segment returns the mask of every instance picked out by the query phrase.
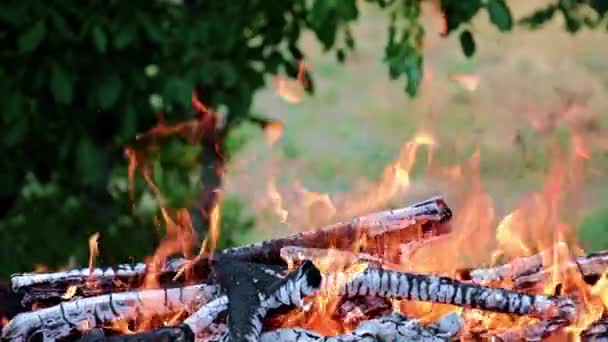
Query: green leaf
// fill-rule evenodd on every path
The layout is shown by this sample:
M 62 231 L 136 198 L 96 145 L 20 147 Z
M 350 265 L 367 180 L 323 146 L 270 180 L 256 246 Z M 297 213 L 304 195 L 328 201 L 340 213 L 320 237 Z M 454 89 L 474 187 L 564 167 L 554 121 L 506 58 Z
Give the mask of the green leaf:
M 336 52 L 336 56 L 337 60 L 341 63 L 345 61 L 345 53 L 343 49 L 337 49 Z
M 340 0 L 336 2 L 337 11 L 340 17 L 346 21 L 356 20 L 358 16 L 358 11 L 357 6 L 355 0 Z
M 107 48 L 107 39 L 106 35 L 101 27 L 97 26 L 95 26 L 92 31 L 93 40 L 96 48 L 100 53 L 105 53 Z
M 122 88 L 122 81 L 116 75 L 112 75 L 103 79 L 98 89 L 97 96 L 97 102 L 99 106 L 103 109 L 107 109 L 113 106 L 117 101 L 119 99 Z
M 604 0 L 589 0 L 589 6 L 594 9 L 599 16 L 604 16 L 608 11 L 608 1 Z
M 457 29 L 462 24 L 469 22 L 476 14 L 482 5 L 481 0 L 440 0 L 441 4 L 441 10 L 445 16 L 447 29 L 447 34 Z
M 46 34 L 46 30 L 45 23 L 42 19 L 33 26 L 28 30 L 23 33 L 18 39 L 17 43 L 19 52 L 22 53 L 28 53 L 34 51 L 40 44 L 44 38 Z
M 50 90 L 56 102 L 60 103 L 67 104 L 71 103 L 73 97 L 72 82 L 69 75 L 65 72 L 67 71 L 58 64 L 54 64 L 51 68 Z
M 519 21 L 520 24 L 526 26 L 531 29 L 537 28 L 545 23 L 551 19 L 554 15 L 557 8 L 555 5 L 549 5 L 548 7 L 541 9 L 537 10 L 531 14 L 524 17 Z
M 462 49 L 466 57 L 470 57 L 474 55 L 476 47 L 474 39 L 472 33 L 468 30 L 466 30 L 461 33 L 459 38 Z
M 135 41 L 137 34 L 137 29 L 133 22 L 129 22 L 122 28 L 114 38 L 114 46 L 118 49 L 122 49 L 127 47 L 131 45 Z
M 422 57 L 418 54 L 410 57 L 407 62 L 405 71 L 407 78 L 406 92 L 410 97 L 414 97 L 416 94 L 423 76 L 422 72 Z
M 190 81 L 184 78 L 179 78 L 175 77 L 168 80 L 165 85 L 163 93 L 163 99 L 165 99 L 167 104 L 178 104 L 186 108 L 190 106 L 192 93 L 192 90 L 194 86 L 193 82 Z
M 51 20 L 56 31 L 61 35 L 63 39 L 70 40 L 74 37 L 74 33 L 73 33 L 65 19 L 62 15 L 55 11 L 51 11 Z
M 504 32 L 511 30 L 513 24 L 513 20 L 511 12 L 504 0 L 489 0 L 487 6 L 487 10 L 491 21 L 499 30 Z
M 94 185 L 101 175 L 102 167 L 102 155 L 100 150 L 92 143 L 90 139 L 85 137 L 79 142 L 76 153 L 76 169 L 78 173 L 77 177 L 83 185 Z

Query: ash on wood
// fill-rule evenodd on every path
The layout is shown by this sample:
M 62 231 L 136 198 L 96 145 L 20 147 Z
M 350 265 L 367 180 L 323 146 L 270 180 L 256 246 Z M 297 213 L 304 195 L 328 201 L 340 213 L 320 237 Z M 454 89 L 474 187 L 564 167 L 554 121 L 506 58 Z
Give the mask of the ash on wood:
M 369 267 L 340 288 L 340 294 L 348 296 L 375 295 L 394 298 L 402 298 L 410 300 L 449 304 L 490 311 L 523 315 L 530 315 L 543 318 L 551 318 L 558 317 L 571 321 L 576 315 L 576 308 L 574 303 L 569 297 L 552 297 L 540 295 L 534 295 L 497 288 L 493 288 L 462 282 L 446 277 L 392 271 Z
M 409 319 L 401 313 L 394 313 L 391 315 L 363 322 L 350 334 L 335 336 L 325 337 L 308 330 L 297 328 L 290 328 L 280 329 L 262 334 L 260 342 L 300 341 L 303 342 L 354 342 L 397 341 L 426 341 L 430 342 L 449 341 L 456 335 L 461 328 L 463 324 L 462 320 L 458 314 L 454 313 L 448 314 L 433 324 L 426 326 L 421 325 L 417 319 Z
M 7 340 L 24 341 L 36 334 L 41 334 L 45 340 L 54 340 L 68 336 L 78 331 L 85 331 L 89 329 L 106 325 L 117 319 L 135 319 L 140 312 L 153 312 L 157 314 L 167 314 L 190 307 L 197 306 L 215 296 L 219 289 L 215 286 L 202 284 L 182 288 L 160 289 L 125 292 L 78 299 L 47 308 L 20 314 L 13 318 L 3 330 L 3 338 Z
M 90 335 L 86 335 L 79 339 L 79 342 L 101 342 L 105 341 L 110 342 L 170 342 L 168 341 L 177 342 L 195 342 L 195 337 L 188 325 L 183 324 L 171 327 L 166 327 L 142 333 L 130 335 L 116 336 L 105 337 L 103 334 Z
M 292 246 L 316 248 L 330 248 L 352 250 L 353 246 L 361 246 L 359 251 L 375 255 L 385 255 L 388 251 L 386 246 L 399 246 L 399 243 L 441 235 L 449 232 L 449 226 L 445 225 L 452 217 L 452 212 L 440 196 L 401 209 L 386 211 L 357 218 L 349 222 L 338 223 L 321 229 L 296 234 L 283 238 L 260 242 L 252 245 L 224 250 L 223 254 L 242 261 L 266 263 L 283 263 L 280 254 L 282 248 L 286 246 Z
M 549 272 L 544 264 L 544 260 L 550 260 L 555 249 L 561 249 L 563 254 L 568 253 L 566 246 L 556 245 L 551 249 L 535 255 L 515 259 L 509 263 L 495 267 L 489 268 L 480 268 L 468 271 L 460 272 L 465 274 L 465 278 L 469 278 L 476 283 L 482 283 L 494 281 L 511 280 L 516 289 L 523 289 L 528 288 L 543 282 L 546 278 Z M 571 262 L 565 265 L 560 265 L 561 269 L 570 268 L 577 268 L 583 276 L 589 279 L 594 278 L 599 278 L 602 274 L 608 270 L 608 252 L 603 251 L 584 256 L 572 257 Z
M 52 273 L 30 273 L 16 274 L 11 277 L 12 290 L 16 293 L 22 295 L 22 305 L 27 306 L 35 302 L 43 302 L 61 299 L 69 287 L 76 287 L 78 296 L 88 297 L 110 292 L 116 292 L 127 291 L 131 289 L 138 288 L 149 270 L 148 264 L 140 263 L 131 265 L 125 264 L 104 268 L 84 268 Z M 166 284 L 175 274 L 186 265 L 187 259 L 177 258 L 171 260 L 157 270 L 154 274 Z

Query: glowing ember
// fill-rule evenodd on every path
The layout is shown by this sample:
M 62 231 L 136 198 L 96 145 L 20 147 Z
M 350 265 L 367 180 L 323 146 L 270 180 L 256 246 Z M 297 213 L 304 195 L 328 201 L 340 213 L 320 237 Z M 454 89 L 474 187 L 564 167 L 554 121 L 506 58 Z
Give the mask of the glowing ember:
M 62 299 L 67 300 L 71 299 L 77 292 L 78 287 L 76 286 L 70 286 L 66 291 L 61 297 Z

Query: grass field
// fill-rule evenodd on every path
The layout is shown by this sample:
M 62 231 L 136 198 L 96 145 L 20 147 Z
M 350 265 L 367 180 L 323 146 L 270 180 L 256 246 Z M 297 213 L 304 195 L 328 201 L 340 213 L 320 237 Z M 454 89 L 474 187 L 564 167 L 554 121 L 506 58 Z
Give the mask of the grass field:
M 258 230 L 250 236 L 242 237 L 243 242 L 271 235 L 281 235 L 302 225 L 292 214 L 286 224 L 280 223 L 275 214 L 258 209 L 276 206 L 276 199 L 268 195 L 268 183 L 275 179 L 280 193 L 283 207 L 294 211 L 306 204 L 301 197 L 295 196 L 293 184 L 300 184 L 310 191 L 328 193 L 332 199 L 357 189 L 368 187 L 381 177 L 386 166 L 399 155 L 400 147 L 420 129 L 433 132 L 438 142 L 435 158 L 444 165 L 465 162 L 479 146 L 480 152 L 480 174 L 484 187 L 492 196 L 499 215 L 511 210 L 526 192 L 541 190 L 551 163 L 550 147 L 555 140 L 567 143 L 569 134 L 563 121 L 551 122 L 556 113 L 566 113 L 576 121 L 589 122 L 590 129 L 583 132 L 592 155 L 583 177 L 583 186 L 577 190 L 583 209 L 577 220 L 594 210 L 608 205 L 608 187 L 605 176 L 608 169 L 608 135 L 603 131 L 607 126 L 608 101 L 604 95 L 608 89 L 608 39 L 606 33 L 585 31 L 572 36 L 564 30 L 560 18 L 541 30 L 532 32 L 518 28 L 513 33 L 501 34 L 488 24 L 486 14 L 479 15 L 473 27 L 477 43 L 477 54 L 470 60 L 463 56 L 456 36 L 439 38 L 436 19 L 428 18 L 426 49 L 426 78 L 418 97 L 411 99 L 404 94 L 404 80 L 389 81 L 387 67 L 382 61 L 387 25 L 386 15 L 365 4 L 355 31 L 357 50 L 348 57 L 345 64 L 338 64 L 332 54 L 323 54 L 313 36 L 307 36 L 303 43 L 308 57 L 307 62 L 315 77 L 316 94 L 295 105 L 285 103 L 270 87 L 258 95 L 253 108 L 262 115 L 283 120 L 286 126 L 281 140 L 271 147 L 264 145 L 261 132 L 245 132 L 253 137 L 235 158 L 228 171 L 228 191 L 248 200 L 258 215 Z M 400 205 L 438 192 L 457 198 L 456 192 L 466 190 L 423 176 L 422 167 L 416 167 L 411 178 L 412 186 L 408 192 L 391 203 Z M 449 77 L 455 73 L 474 73 L 480 76 L 479 88 L 471 93 Z M 516 17 L 530 11 L 530 6 L 522 1 L 513 3 Z M 593 232 L 608 232 L 605 221 L 593 222 Z

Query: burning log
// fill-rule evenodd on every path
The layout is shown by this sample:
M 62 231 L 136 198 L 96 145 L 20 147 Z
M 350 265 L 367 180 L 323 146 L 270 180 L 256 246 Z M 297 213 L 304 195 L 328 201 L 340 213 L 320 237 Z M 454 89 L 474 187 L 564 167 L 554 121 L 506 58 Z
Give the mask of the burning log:
M 303 297 L 311 294 L 320 286 L 322 278 L 318 269 L 309 261 L 305 261 L 295 270 L 282 279 L 278 279 L 264 272 L 252 264 L 235 261 L 231 262 L 226 256 L 223 262 L 218 263 L 216 270 L 220 284 L 226 291 L 229 299 L 228 308 L 228 331 L 225 337 L 227 340 L 240 341 L 258 341 L 262 328 L 264 318 L 269 310 L 276 309 L 282 306 L 302 306 Z M 199 324 L 191 324 L 198 328 Z M 189 317 L 185 324 L 189 324 Z M 199 329 L 192 329 L 196 333 Z
M 530 315 L 541 318 L 561 318 L 572 322 L 576 314 L 576 308 L 574 303 L 569 297 L 552 297 L 541 295 L 532 295 L 499 288 L 492 288 L 458 281 L 445 277 L 392 271 L 369 267 L 339 288 L 339 294 L 351 297 L 356 296 L 376 295 L 386 297 L 455 305 L 489 311 L 522 315 Z
M 68 336 L 77 331 L 83 331 L 108 324 L 117 319 L 134 320 L 140 312 L 149 312 L 160 315 L 169 314 L 178 310 L 195 307 L 215 296 L 219 287 L 202 284 L 181 288 L 159 289 L 125 292 L 78 299 L 35 311 L 19 314 L 3 329 L 3 338 L 7 340 L 24 341 L 36 334 L 41 334 L 45 340 L 55 340 L 59 338 Z
M 310 262 L 305 262 L 284 278 L 277 278 L 264 272 L 263 268 L 246 263 L 236 261 L 226 262 L 217 265 L 226 265 L 217 269 L 219 283 L 225 288 L 227 294 L 207 303 L 189 317 L 180 326 L 169 328 L 163 328 L 144 333 L 118 337 L 98 338 L 96 341 L 171 341 L 193 341 L 195 336 L 203 333 L 222 312 L 228 310 L 228 330 L 219 337 L 218 341 L 258 341 L 261 333 L 263 320 L 269 310 L 276 309 L 283 306 L 301 306 L 304 297 L 313 293 L 319 286 L 321 282 L 321 276 L 317 268 Z
M 11 276 L 12 291 L 23 295 L 22 304 L 26 306 L 36 301 L 42 301 L 61 298 L 69 288 L 74 287 L 78 289 L 78 295 L 86 297 L 111 292 L 125 291 L 131 288 L 138 288 L 148 268 L 145 263 L 138 263 L 133 265 L 123 264 L 114 267 L 102 268 L 84 268 L 52 273 L 24 273 Z M 187 263 L 186 259 L 178 258 L 172 260 L 162 267 L 158 273 L 163 274 L 175 274 Z
M 384 255 L 387 251 L 385 246 L 390 245 L 389 240 L 394 237 L 395 246 L 408 241 L 417 240 L 448 233 L 450 228 L 442 225 L 451 219 L 452 213 L 441 197 L 436 197 L 426 201 L 420 202 L 405 208 L 381 212 L 353 219 L 352 222 L 342 222 L 317 230 L 300 233 L 283 238 L 260 242 L 255 244 L 225 250 L 222 254 L 244 261 L 275 264 L 281 263 L 280 250 L 286 246 L 293 246 L 315 248 L 330 248 L 350 250 L 355 246 L 360 246 L 360 251 L 375 255 Z
M 535 255 L 515 259 L 509 263 L 499 266 L 491 268 L 483 268 L 475 269 L 465 273 L 465 278 L 469 278 L 476 283 L 484 283 L 494 281 L 511 280 L 515 289 L 522 289 L 530 287 L 536 284 L 542 283 L 549 271 L 545 268 L 544 261 L 551 260 L 553 251 L 549 250 Z M 602 251 L 584 256 L 573 257 L 571 262 L 566 265 L 562 265 L 561 269 L 568 268 L 577 268 L 585 278 L 599 278 L 604 272 L 608 270 L 608 251 Z M 554 248 L 565 248 L 557 244 Z
M 193 331 L 199 333 L 203 331 L 213 323 L 213 322 L 220 314 L 228 309 L 229 300 L 227 296 L 225 295 L 211 301 L 204 305 L 185 320 L 185 324 Z
M 363 322 L 352 333 L 344 335 L 325 337 L 304 329 L 296 328 L 291 329 L 287 328 L 264 333 L 261 337 L 260 342 L 296 341 L 303 342 L 346 342 L 357 341 L 362 342 L 385 341 L 449 341 L 456 335 L 461 328 L 463 324 L 462 320 L 458 314 L 452 313 L 446 315 L 433 324 L 426 326 L 421 325 L 416 319 L 409 319 L 401 313 L 394 313 L 391 315 Z
M 270 264 L 282 264 L 281 249 L 286 246 L 299 246 L 304 247 L 350 249 L 354 246 L 361 246 L 362 250 L 375 255 L 383 255 L 387 253 L 387 246 L 414 240 L 428 238 L 446 233 L 450 229 L 443 224 L 451 219 L 452 213 L 441 197 L 435 197 L 404 208 L 376 213 L 354 219 L 350 222 L 339 223 L 318 230 L 300 233 L 286 237 L 225 250 L 219 254 L 243 261 Z M 143 278 L 149 270 L 146 264 L 141 263 L 134 265 L 120 265 L 116 267 L 103 269 L 99 268 L 92 269 L 86 268 L 61 272 L 37 274 L 33 273 L 17 274 L 11 277 L 12 287 L 15 292 L 23 294 L 22 303 L 26 305 L 39 300 L 59 299 L 70 287 L 78 287 L 79 295 L 86 296 L 96 295 L 110 291 L 123 291 L 140 286 Z M 197 269 L 205 268 L 211 261 L 208 256 L 197 258 L 193 266 L 187 259 L 174 259 L 159 269 L 157 277 L 170 279 L 187 265 Z M 127 286 L 115 286 L 117 282 Z M 389 240 L 394 240 L 394 244 L 388 244 Z

